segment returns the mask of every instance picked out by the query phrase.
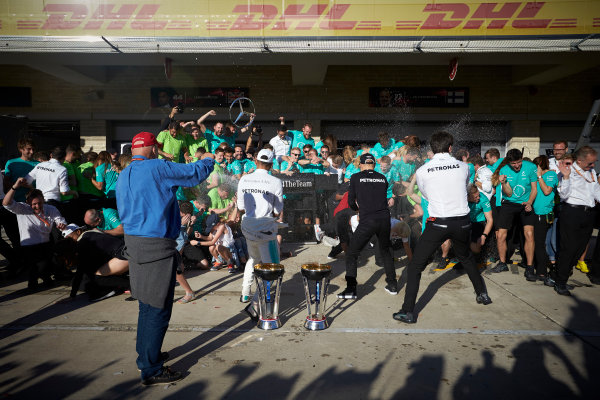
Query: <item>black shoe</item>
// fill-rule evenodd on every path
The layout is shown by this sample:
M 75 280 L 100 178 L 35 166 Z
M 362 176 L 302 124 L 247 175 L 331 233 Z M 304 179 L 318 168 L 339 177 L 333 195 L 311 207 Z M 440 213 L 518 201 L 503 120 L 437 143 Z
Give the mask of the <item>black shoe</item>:
M 183 375 L 181 372 L 175 371 L 170 370 L 170 368 L 164 365 L 160 374 L 150 378 L 144 380 L 142 383 L 144 386 L 148 386 L 160 384 L 168 384 L 172 383 L 177 382 L 183 379 Z
M 248 315 L 253 322 L 257 322 L 259 318 L 259 316 L 258 314 L 251 303 L 245 307 L 243 311 Z
M 488 294 L 485 292 L 483 292 L 476 296 L 476 302 L 479 304 L 487 305 L 492 303 L 492 301 Z
M 551 287 L 554 287 L 556 283 L 550 276 L 546 276 L 544 280 L 544 285 Z
M 595 285 L 600 285 L 600 278 L 593 276 L 588 274 L 588 277 L 591 283 Z
M 571 293 L 566 284 L 560 284 L 556 283 L 554 287 L 554 290 L 560 295 L 567 296 L 571 296 Z
M 336 245 L 338 246 L 332 247 L 332 248 L 327 257 L 328 259 L 332 260 L 336 258 L 343 250 L 341 244 Z
M 357 294 L 356 287 L 354 286 L 348 286 L 345 290 L 337 294 L 338 299 L 357 299 Z
M 524 274 L 526 280 L 531 282 L 535 282 L 538 279 L 534 271 L 534 267 L 532 266 L 527 266 L 525 271 Z
M 118 293 L 114 290 L 108 290 L 110 291 L 101 292 L 93 293 L 95 294 L 89 296 L 90 303 L 91 302 L 97 302 L 114 296 Z
M 401 310 L 398 312 L 393 314 L 393 319 L 398 320 L 398 321 L 410 324 L 416 323 L 416 319 L 413 314 L 412 312 L 407 312 L 403 310 Z
M 506 263 L 502 262 L 499 262 L 495 267 L 491 268 L 491 272 L 496 273 L 504 272 L 509 270 L 509 269 Z
M 391 283 L 388 283 L 385 287 L 385 291 L 392 295 L 397 295 L 398 293 L 397 283 L 395 282 Z

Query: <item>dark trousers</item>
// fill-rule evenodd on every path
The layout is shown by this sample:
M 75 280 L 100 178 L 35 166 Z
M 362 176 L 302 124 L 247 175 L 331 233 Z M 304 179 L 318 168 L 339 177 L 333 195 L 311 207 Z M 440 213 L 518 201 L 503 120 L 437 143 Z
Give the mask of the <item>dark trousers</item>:
M 589 276 L 593 277 L 597 279 L 600 279 L 600 235 L 596 238 L 596 242 L 591 265 L 590 264 L 590 269 Z
M 470 240 L 471 222 L 468 215 L 457 219 L 444 219 L 438 218 L 434 221 L 427 221 L 426 227 L 418 242 L 412 259 L 407 268 L 407 282 L 404 302 L 402 309 L 408 312 L 413 312 L 415 306 L 420 284 L 421 275 L 427 264 L 430 257 L 446 239 L 451 239 L 455 253 L 458 258 L 464 267 L 474 287 L 476 295 L 486 291 L 484 282 L 478 270 L 472 253 L 470 250 Z
M 534 261 L 536 274 L 541 275 L 546 275 L 548 266 L 550 263 L 549 257 L 546 248 L 546 239 L 547 233 L 551 225 L 547 221 L 547 215 L 536 215 L 536 219 L 534 225 L 534 238 L 535 248 Z
M 560 223 L 560 248 L 558 256 L 556 276 L 555 280 L 557 284 L 564 284 L 567 282 L 573 267 L 585 250 L 593 231 L 596 214 L 595 209 L 574 207 L 565 203 L 561 210 Z
M 0 205 L 0 223 L 11 243 L 10 245 L 0 236 L 0 253 L 10 263 L 9 268 L 14 269 L 18 263 L 20 247 L 20 237 L 18 229 L 18 225 L 16 215 L 9 211 L 7 209 Z
M 390 234 L 390 216 L 384 217 L 360 219 L 359 224 L 350 241 L 348 252 L 346 256 L 346 279 L 350 287 L 356 285 L 357 269 L 357 263 L 358 257 L 361 251 L 374 234 L 378 240 L 379 250 L 383 261 L 386 278 L 386 282 L 396 284 L 396 275 L 391 251 Z
M 52 257 L 52 244 L 49 242 L 35 245 L 22 246 L 22 251 L 25 262 L 29 269 L 29 273 L 28 288 L 35 288 L 38 283 L 38 278 L 41 277 L 45 284 L 50 284 L 52 281 L 51 277 L 52 263 L 51 261 Z
M 136 350 L 138 354 L 137 365 L 141 372 L 141 378 L 144 380 L 160 374 L 164 362 L 161 358 L 160 354 L 164 338 L 170 321 L 173 303 L 176 267 L 173 262 L 173 271 L 170 280 L 166 303 L 163 309 L 154 307 L 139 301 L 139 310 L 137 332 Z

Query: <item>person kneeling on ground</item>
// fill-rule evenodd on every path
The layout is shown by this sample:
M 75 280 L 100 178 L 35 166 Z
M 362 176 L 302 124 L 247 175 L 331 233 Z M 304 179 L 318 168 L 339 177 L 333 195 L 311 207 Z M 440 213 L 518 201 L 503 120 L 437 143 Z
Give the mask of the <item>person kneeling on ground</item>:
M 129 289 L 129 278 L 127 274 L 130 264 L 123 254 L 124 246 L 123 239 L 108 234 L 96 229 L 86 230 L 71 223 L 63 232 L 64 240 L 56 244 L 56 250 L 59 255 L 67 259 L 72 259 L 77 266 L 77 270 L 73 279 L 70 297 L 75 298 L 84 275 L 88 278 L 88 282 L 85 286 L 85 290 L 89 297 L 89 301 L 99 301 L 124 292 Z

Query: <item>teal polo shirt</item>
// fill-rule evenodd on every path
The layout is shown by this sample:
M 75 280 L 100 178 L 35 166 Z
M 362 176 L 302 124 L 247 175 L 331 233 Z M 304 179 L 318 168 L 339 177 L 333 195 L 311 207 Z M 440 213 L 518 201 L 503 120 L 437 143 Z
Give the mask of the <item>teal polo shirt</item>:
M 546 185 L 554 189 L 549 195 L 545 195 L 542 191 L 540 186 L 539 179 L 537 182 L 537 194 L 533 204 L 533 210 L 536 215 L 545 215 L 549 214 L 553 211 L 556 191 L 558 184 L 558 176 L 555 171 L 550 170 L 541 176 Z
M 521 204 L 529 200 L 529 198 L 531 191 L 531 183 L 537 181 L 537 166 L 531 162 L 524 160 L 519 171 L 515 172 L 508 164 L 501 168 L 499 172 L 500 175 L 506 175 L 507 181 L 512 189 L 513 193 L 512 196 L 508 197 L 503 192 L 503 199 L 510 202 Z

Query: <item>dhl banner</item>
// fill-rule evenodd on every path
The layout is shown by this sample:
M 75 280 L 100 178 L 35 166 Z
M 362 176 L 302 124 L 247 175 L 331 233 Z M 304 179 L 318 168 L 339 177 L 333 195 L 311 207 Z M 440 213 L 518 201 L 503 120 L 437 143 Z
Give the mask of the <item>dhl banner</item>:
M 441 0 L 194 0 L 1 0 L 0 5 L 0 36 L 89 36 L 126 37 L 243 37 L 429 37 L 548 36 L 587 35 L 600 33 L 600 0 L 495 1 Z

